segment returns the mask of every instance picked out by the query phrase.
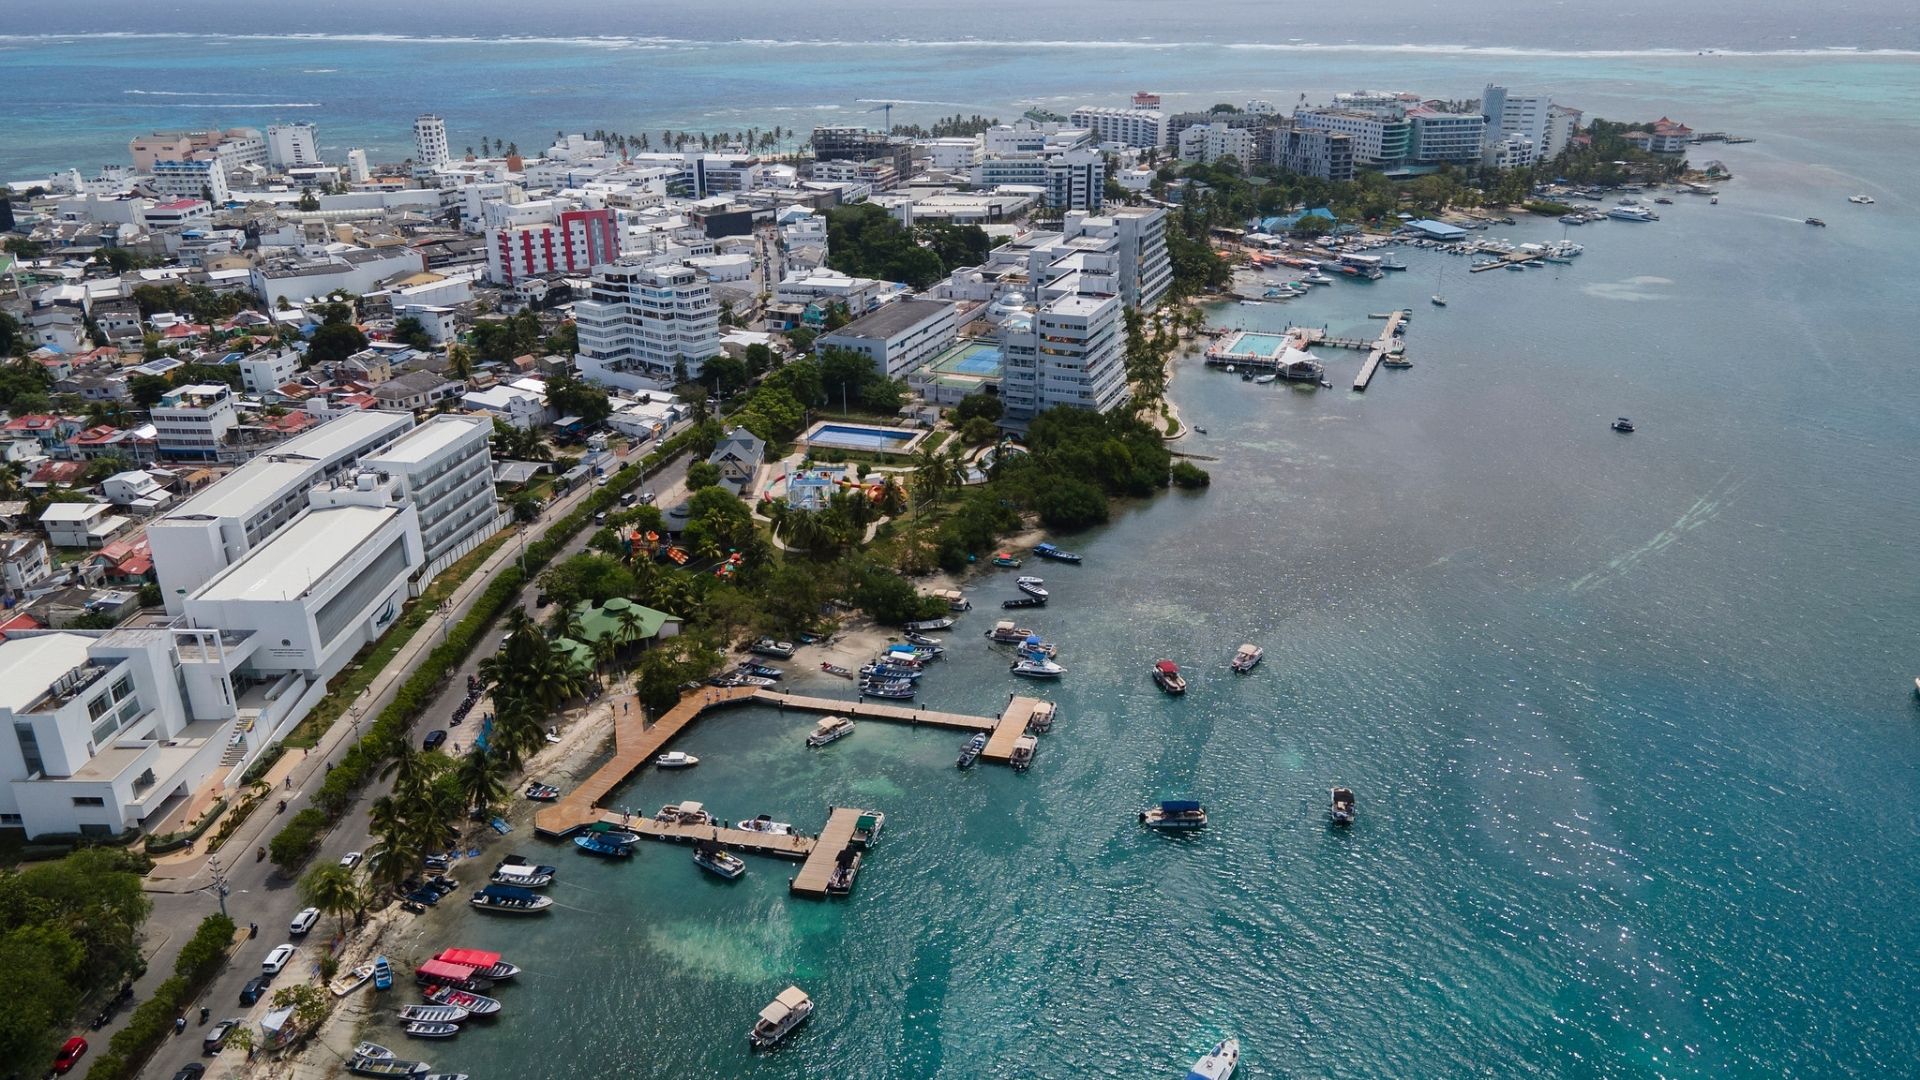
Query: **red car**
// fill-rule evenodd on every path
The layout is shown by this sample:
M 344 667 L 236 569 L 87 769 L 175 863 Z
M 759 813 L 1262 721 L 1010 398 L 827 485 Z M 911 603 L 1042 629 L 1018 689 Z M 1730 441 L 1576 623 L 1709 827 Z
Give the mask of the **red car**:
M 56 1056 L 53 1063 L 53 1071 L 57 1074 L 66 1074 L 88 1050 L 88 1043 L 84 1038 L 76 1036 L 66 1042 Z

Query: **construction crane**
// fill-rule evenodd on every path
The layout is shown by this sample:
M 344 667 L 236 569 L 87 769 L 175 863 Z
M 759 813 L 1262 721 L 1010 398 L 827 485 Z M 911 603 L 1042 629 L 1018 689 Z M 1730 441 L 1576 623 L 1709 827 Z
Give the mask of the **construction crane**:
M 869 113 L 882 110 L 884 130 L 885 134 L 891 134 L 892 130 L 891 119 L 891 111 L 894 106 L 900 104 L 907 104 L 907 102 L 896 100 L 865 99 L 876 103 L 865 112 Z

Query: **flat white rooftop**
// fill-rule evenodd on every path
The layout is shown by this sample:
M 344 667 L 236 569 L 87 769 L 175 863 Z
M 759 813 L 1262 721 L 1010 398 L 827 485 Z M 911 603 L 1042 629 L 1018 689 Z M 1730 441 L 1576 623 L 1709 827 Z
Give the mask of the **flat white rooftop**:
M 386 449 L 369 458 L 369 462 L 385 462 L 397 464 L 411 464 L 425 461 L 469 435 L 477 428 L 484 428 L 491 433 L 491 419 L 459 416 L 441 416 L 415 427 Z
M 205 586 L 192 598 L 206 600 L 278 601 L 296 598 L 316 583 L 322 581 L 361 544 L 402 511 L 393 507 L 348 506 L 314 509 L 295 519 L 265 544 L 255 549 Z
M 88 659 L 87 648 L 95 639 L 75 634 L 55 633 L 17 638 L 0 642 L 0 706 L 17 712 L 24 711 L 45 694 L 53 682 Z
M 412 424 L 408 413 L 368 410 L 348 413 L 275 446 L 267 454 L 253 458 L 211 486 L 193 496 L 161 519 L 204 517 L 245 518 L 313 474 L 316 464 L 343 454 L 362 442 L 388 434 L 396 434 Z

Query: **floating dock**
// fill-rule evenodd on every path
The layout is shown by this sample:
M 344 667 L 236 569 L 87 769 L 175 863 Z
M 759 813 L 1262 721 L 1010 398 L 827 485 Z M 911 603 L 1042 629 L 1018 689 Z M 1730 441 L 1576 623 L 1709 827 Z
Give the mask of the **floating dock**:
M 1514 254 L 1503 257 L 1500 261 L 1476 265 L 1469 268 L 1469 272 L 1476 273 L 1498 269 L 1503 269 L 1511 265 L 1518 264 L 1522 265 L 1541 260 L 1541 256 L 1534 254 Z
M 1352 388 L 1363 393 L 1381 364 L 1388 356 L 1398 352 L 1403 344 L 1395 340 L 1395 335 L 1408 314 L 1403 309 L 1388 314 L 1384 328 L 1379 338 L 1371 344 L 1369 356 L 1356 376 Z
M 595 818 L 648 839 L 684 843 L 708 841 L 733 850 L 796 860 L 806 859 L 815 850 L 816 840 L 793 834 L 772 834 L 715 825 L 700 825 L 631 816 L 613 812 L 602 812 Z
M 827 885 L 842 853 L 853 845 L 853 836 L 857 823 L 862 816 L 875 813 L 869 810 L 835 807 L 831 812 L 827 823 L 799 871 L 790 881 L 790 891 L 798 895 L 820 897 L 828 895 Z

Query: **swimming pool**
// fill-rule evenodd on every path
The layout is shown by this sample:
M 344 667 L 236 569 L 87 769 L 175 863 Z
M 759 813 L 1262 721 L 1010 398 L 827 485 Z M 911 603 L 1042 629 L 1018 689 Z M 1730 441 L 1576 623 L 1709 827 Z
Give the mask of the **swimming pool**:
M 1231 352 L 1238 354 L 1249 354 L 1261 357 L 1269 357 L 1282 352 L 1289 342 L 1284 335 L 1254 332 L 1244 332 L 1230 346 Z
M 907 453 L 925 434 L 919 431 L 841 422 L 823 422 L 817 424 L 804 435 L 801 441 L 812 447 L 887 453 Z

